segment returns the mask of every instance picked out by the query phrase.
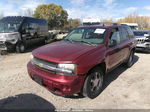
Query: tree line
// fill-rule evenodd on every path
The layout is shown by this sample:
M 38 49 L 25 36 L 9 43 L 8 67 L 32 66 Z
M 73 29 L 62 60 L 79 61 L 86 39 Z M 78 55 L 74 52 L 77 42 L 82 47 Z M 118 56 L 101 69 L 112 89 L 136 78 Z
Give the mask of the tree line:
M 127 23 L 125 22 L 132 23 L 137 23 L 139 25 L 139 29 L 150 29 L 150 17 L 144 16 L 140 16 L 136 13 L 133 13 L 124 18 L 118 20 L 117 23 Z

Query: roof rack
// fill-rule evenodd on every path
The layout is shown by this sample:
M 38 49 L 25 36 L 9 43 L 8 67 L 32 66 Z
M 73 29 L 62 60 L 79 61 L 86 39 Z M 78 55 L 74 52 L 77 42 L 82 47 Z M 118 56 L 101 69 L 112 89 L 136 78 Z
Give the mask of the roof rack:
M 111 26 L 122 25 L 126 25 L 124 24 L 113 23 L 109 24 L 101 23 L 96 25 L 103 26 Z M 95 25 L 93 24 L 89 24 L 88 26 Z
M 112 23 L 112 25 L 118 25 L 118 23 Z

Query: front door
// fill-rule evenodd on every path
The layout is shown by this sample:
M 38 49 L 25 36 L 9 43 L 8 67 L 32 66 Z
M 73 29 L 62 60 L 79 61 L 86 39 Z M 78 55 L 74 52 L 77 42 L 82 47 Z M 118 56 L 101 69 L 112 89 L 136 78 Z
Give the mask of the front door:
M 106 55 L 106 61 L 108 70 L 112 69 L 114 67 L 120 63 L 122 59 L 122 55 L 121 50 L 119 46 L 120 42 L 120 32 L 118 28 L 114 28 L 116 29 L 112 29 L 111 34 L 110 36 L 108 45 Z M 117 43 L 115 45 L 111 46 L 109 45 L 112 40 L 113 40 Z

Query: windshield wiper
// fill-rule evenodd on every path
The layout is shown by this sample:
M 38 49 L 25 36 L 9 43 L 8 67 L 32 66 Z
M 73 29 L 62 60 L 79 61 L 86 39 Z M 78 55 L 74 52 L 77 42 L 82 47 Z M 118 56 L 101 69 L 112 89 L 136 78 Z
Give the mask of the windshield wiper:
M 73 43 L 74 42 L 78 42 L 85 43 L 89 45 L 93 45 L 94 43 L 89 42 L 81 40 L 80 41 L 68 39 L 63 39 L 65 40 Z
M 72 40 L 68 39 L 64 39 L 65 41 L 74 42 Z
M 90 45 L 94 45 L 90 42 L 84 41 L 83 40 L 79 41 L 73 40 L 76 42 L 82 42 Z

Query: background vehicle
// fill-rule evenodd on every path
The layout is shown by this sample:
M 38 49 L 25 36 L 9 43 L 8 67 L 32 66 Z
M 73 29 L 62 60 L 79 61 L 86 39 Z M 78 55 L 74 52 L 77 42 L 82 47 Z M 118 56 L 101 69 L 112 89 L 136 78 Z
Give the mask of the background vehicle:
M 69 31 L 65 30 L 49 30 L 49 40 L 61 40 L 67 35 Z
M 89 18 L 91 19 L 83 19 L 83 23 L 84 27 L 86 25 L 100 25 L 101 22 L 100 19 L 95 19 Z
M 134 30 L 134 34 L 135 36 L 137 41 L 136 50 L 141 50 L 144 51 L 142 50 L 150 52 L 150 31 L 148 30 L 136 30 L 135 32 Z
M 138 30 L 138 24 L 136 23 L 120 23 L 123 24 L 127 25 L 133 30 Z
M 74 29 L 68 34 L 64 40 L 47 45 L 37 49 L 32 52 L 32 56 L 31 60 L 27 66 L 29 75 L 32 79 L 45 87 L 55 94 L 64 95 L 71 95 L 76 93 L 81 94 L 90 98 L 94 98 L 98 96 L 101 92 L 103 88 L 105 74 L 106 74 L 118 66 L 123 63 L 128 67 L 131 67 L 133 64 L 134 53 L 136 45 L 136 41 L 133 34 L 132 30 L 126 25 L 111 25 L 109 26 L 84 26 Z
M 21 53 L 25 51 L 26 47 L 30 47 L 29 46 L 39 42 L 44 42 L 46 40 L 48 33 L 48 25 L 46 21 L 42 19 L 38 19 L 29 17 L 13 16 L 8 16 L 10 17 L 5 17 L 0 20 L 0 50 L 9 50 L 16 49 L 17 52 L 21 52 Z

